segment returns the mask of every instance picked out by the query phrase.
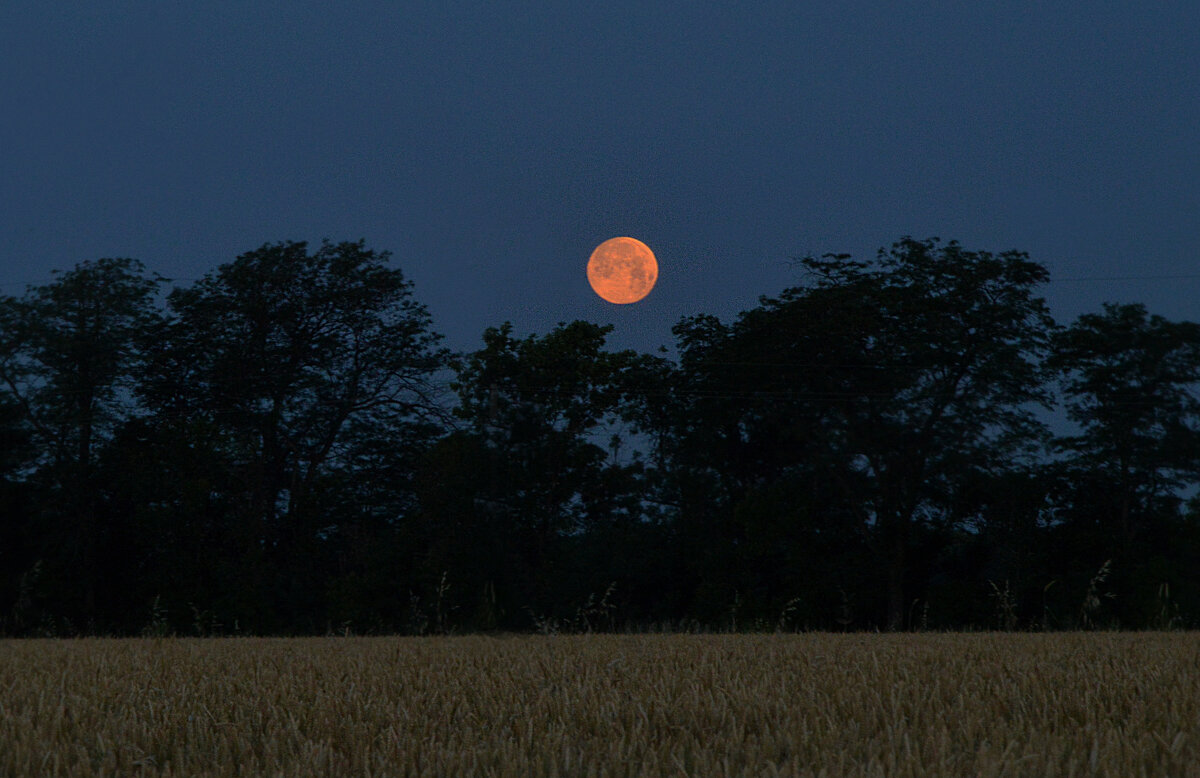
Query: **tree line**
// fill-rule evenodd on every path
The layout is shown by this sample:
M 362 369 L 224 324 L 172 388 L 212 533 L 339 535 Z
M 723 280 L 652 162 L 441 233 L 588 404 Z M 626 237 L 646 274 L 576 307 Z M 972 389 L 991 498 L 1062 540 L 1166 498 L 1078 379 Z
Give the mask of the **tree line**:
M 289 634 L 675 629 L 1036 629 L 1188 627 L 1200 616 L 1200 502 L 1192 498 L 1200 471 L 1200 327 L 1118 303 L 1059 325 L 1038 293 L 1050 274 L 1021 251 L 996 254 L 906 236 L 868 262 L 836 253 L 797 261 L 797 283 L 728 321 L 700 313 L 673 326 L 678 358 L 605 348 L 611 327 L 575 320 L 541 335 L 517 336 L 509 323 L 487 329 L 476 352 L 451 353 L 401 270 L 362 242 L 265 244 L 182 288 L 128 258 L 86 261 L 17 297 L 0 296 L 0 635 Z

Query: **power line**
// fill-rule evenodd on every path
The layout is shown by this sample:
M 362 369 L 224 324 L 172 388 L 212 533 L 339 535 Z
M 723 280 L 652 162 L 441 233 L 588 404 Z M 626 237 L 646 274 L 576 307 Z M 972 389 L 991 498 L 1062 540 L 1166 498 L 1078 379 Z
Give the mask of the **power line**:
M 1050 283 L 1059 282 L 1081 282 L 1104 281 L 1135 281 L 1158 280 L 1185 280 L 1200 279 L 1200 274 L 1173 274 L 1167 275 L 1121 276 L 1086 276 L 1055 278 L 1048 279 Z
M 27 287 L 33 287 L 44 286 L 52 284 L 55 280 L 54 278 L 38 282 L 22 282 L 18 281 L 0 282 L 0 288 Z M 175 278 L 166 279 L 170 284 L 178 281 L 187 282 L 194 282 L 202 280 L 200 277 L 173 277 Z

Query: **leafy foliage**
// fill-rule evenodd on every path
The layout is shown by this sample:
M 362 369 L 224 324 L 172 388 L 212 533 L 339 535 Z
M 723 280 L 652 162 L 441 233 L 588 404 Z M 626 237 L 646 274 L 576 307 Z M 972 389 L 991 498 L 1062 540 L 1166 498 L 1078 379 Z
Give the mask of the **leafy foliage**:
M 10 634 L 448 633 L 460 630 L 609 630 L 703 624 L 728 629 L 1189 626 L 1200 612 L 1200 579 L 1190 561 L 1200 549 L 1200 502 L 1194 499 L 1200 440 L 1200 326 L 1151 315 L 1141 305 L 1110 305 L 1060 328 L 1036 292 L 1049 274 L 1022 252 L 970 252 L 956 243 L 904 238 L 868 262 L 836 254 L 801 259 L 798 283 L 726 322 L 701 312 L 676 323 L 677 360 L 605 347 L 612 328 L 578 320 L 520 338 L 509 323 L 486 329 L 478 351 L 448 353 L 404 274 L 362 243 L 268 243 L 157 299 L 162 280 L 129 258 L 88 261 L 19 297 L 0 297 L 0 630 Z M 1060 399 L 1073 430 L 1052 436 L 1043 416 Z

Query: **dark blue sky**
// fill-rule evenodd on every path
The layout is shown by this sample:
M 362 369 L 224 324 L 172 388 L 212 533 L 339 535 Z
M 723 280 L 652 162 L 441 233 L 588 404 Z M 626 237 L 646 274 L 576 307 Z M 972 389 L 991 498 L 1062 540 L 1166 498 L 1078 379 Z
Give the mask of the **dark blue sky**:
M 957 239 L 968 249 L 1027 251 L 1059 278 L 1200 275 L 1200 2 L 847 2 L 681 3 L 349 2 L 3 2 L 0 12 L 0 291 L 12 294 L 84 259 L 131 255 L 167 277 L 194 278 L 268 241 L 365 239 L 372 248 L 391 250 L 454 349 L 477 348 L 483 327 L 511 320 L 522 335 L 578 318 L 616 324 L 612 345 L 647 350 L 672 343 L 669 327 L 685 315 L 707 311 L 727 319 L 798 280 L 789 258 L 832 251 L 867 256 L 903 235 Z M 1054 282 L 1045 291 L 1060 322 L 1109 300 L 1140 301 L 1169 318 L 1200 319 L 1200 277 L 1164 280 Z M 655 249 L 661 265 L 659 285 L 642 303 L 619 307 L 602 302 L 586 285 L 585 263 L 593 246 L 617 234 L 637 237 Z

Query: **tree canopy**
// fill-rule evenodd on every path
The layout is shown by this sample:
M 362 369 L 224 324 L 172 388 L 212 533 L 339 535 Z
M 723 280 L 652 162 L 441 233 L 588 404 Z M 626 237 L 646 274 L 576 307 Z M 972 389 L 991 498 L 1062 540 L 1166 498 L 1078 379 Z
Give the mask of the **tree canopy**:
M 906 236 L 868 261 L 837 253 L 798 260 L 796 282 L 727 322 L 701 312 L 675 324 L 677 359 L 607 348 L 612 326 L 566 321 L 544 334 L 517 335 L 509 322 L 485 329 L 478 349 L 451 354 L 402 270 L 362 242 L 266 244 L 216 268 L 190 286 L 174 286 L 130 258 L 86 261 L 18 297 L 0 297 L 0 632 L 7 634 L 261 634 L 596 629 L 847 629 L 1136 627 L 1193 625 L 1200 616 L 1200 579 L 1189 562 L 1200 549 L 1195 495 L 1200 451 L 1200 324 L 1167 320 L 1136 304 L 1110 304 L 1060 326 L 1038 292 L 1050 273 L 1022 251 L 992 253 Z

